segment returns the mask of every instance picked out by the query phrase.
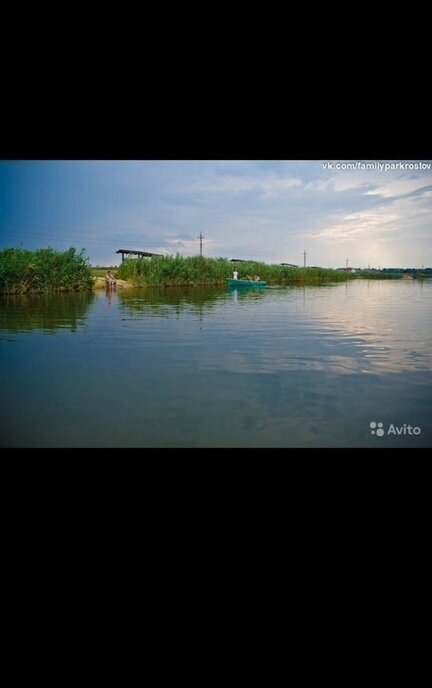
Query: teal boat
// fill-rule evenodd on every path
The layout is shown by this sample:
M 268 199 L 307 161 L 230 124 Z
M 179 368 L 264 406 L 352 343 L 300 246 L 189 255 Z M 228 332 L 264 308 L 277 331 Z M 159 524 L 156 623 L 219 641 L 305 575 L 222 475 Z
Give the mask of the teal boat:
M 227 278 L 228 286 L 233 287 L 263 287 L 267 285 L 267 282 L 262 280 L 256 280 L 258 281 L 251 280 L 239 279 Z

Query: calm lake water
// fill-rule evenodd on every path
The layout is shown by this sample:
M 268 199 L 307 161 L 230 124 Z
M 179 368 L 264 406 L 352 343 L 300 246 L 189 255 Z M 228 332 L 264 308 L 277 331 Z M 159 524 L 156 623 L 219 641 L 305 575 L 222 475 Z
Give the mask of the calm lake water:
M 226 288 L 184 288 L 119 290 L 113 294 L 65 294 L 56 296 L 0 297 L 0 371 L 2 386 L 0 405 L 0 445 L 10 447 L 403 447 L 407 449 L 432 446 L 432 281 L 356 281 L 320 287 L 268 287 L 263 290 L 230 290 Z M 408 425 L 419 434 L 409 434 Z M 400 435 L 387 432 L 393 427 Z

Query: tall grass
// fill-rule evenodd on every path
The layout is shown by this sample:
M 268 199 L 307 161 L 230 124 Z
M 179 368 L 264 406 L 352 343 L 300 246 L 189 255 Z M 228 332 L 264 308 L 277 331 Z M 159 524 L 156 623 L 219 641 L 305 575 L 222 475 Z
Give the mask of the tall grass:
M 56 251 L 50 247 L 33 251 L 17 248 L 8 248 L 0 251 L 0 292 L 10 294 L 17 294 L 76 290 L 84 290 L 91 289 L 93 285 L 88 260 L 84 255 L 84 250 L 78 251 L 74 248 L 63 251 Z
M 324 282 L 343 281 L 352 278 L 354 274 L 323 268 L 295 268 L 259 262 L 231 263 L 225 258 L 183 257 L 177 255 L 136 259 L 127 259 L 116 271 L 117 277 L 131 282 L 136 285 L 161 286 L 209 285 L 224 284 L 227 278 L 232 277 L 233 270 L 237 270 L 240 278 L 250 275 L 259 275 L 261 279 L 276 284 L 319 284 Z

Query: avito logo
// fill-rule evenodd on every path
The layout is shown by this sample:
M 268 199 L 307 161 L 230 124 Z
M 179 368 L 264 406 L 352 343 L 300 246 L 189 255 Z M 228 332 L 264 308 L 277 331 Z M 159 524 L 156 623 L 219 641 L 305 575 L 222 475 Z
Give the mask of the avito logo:
M 417 426 L 413 426 L 405 424 L 401 426 L 397 426 L 391 423 L 386 431 L 384 427 L 384 423 L 380 421 L 378 422 L 372 420 L 369 424 L 371 434 L 380 437 L 384 436 L 385 434 L 390 435 L 421 435 L 421 428 Z
M 371 429 L 371 434 L 374 435 L 376 434 L 377 436 L 382 437 L 385 433 L 383 427 L 383 422 L 378 422 L 372 421 L 368 424 Z

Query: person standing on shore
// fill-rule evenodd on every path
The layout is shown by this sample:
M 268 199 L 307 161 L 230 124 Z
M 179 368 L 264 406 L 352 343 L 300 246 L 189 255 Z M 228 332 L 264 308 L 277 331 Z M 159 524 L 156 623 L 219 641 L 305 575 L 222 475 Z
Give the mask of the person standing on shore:
M 233 279 L 236 280 L 238 279 L 238 271 L 233 271 Z

